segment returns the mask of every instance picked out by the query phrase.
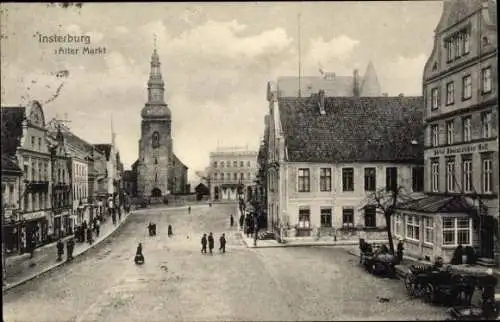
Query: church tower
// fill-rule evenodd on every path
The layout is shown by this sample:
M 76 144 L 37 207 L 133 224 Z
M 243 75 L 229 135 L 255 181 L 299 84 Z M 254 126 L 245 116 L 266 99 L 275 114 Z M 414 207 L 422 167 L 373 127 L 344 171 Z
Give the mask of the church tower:
M 145 105 L 141 112 L 142 121 L 141 124 L 141 136 L 139 142 L 139 155 L 137 171 L 137 192 L 139 196 L 148 197 L 159 197 L 169 194 L 168 186 L 169 178 L 168 178 L 172 160 L 171 112 L 164 99 L 164 83 L 161 72 L 159 57 L 157 53 L 155 40 L 155 47 L 151 58 L 149 79 L 147 85 L 148 97 Z

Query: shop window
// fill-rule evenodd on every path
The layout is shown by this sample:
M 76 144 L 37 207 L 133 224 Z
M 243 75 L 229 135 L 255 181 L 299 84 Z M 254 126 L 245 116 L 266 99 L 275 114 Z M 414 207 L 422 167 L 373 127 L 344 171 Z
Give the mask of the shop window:
M 420 237 L 420 218 L 414 215 L 408 215 L 406 225 L 406 238 L 407 238 L 411 240 L 419 241 Z
M 443 217 L 443 226 L 442 231 L 443 241 L 443 245 L 454 246 L 463 245 L 461 246 L 466 246 L 471 244 L 472 227 L 472 222 L 470 218 L 466 217 Z

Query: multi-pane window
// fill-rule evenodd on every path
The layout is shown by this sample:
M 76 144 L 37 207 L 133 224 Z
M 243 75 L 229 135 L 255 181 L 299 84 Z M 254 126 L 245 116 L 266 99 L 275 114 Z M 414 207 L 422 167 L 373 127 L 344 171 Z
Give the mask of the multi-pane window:
M 342 218 L 343 226 L 346 227 L 350 227 L 354 226 L 354 209 L 352 208 L 343 208 L 342 213 Z
M 224 161 L 221 161 L 220 163 L 220 167 L 223 168 L 224 168 L 225 164 Z
M 433 88 L 431 91 L 431 108 L 433 109 L 437 109 L 439 105 L 439 92 L 438 88 Z
M 365 191 L 375 191 L 376 189 L 376 168 L 370 167 L 371 168 L 366 168 L 364 169 L 365 187 Z
M 471 75 L 466 75 L 468 76 L 464 76 L 462 80 L 462 97 L 464 100 L 469 99 L 471 98 L 472 94 L 472 80 Z
M 308 209 L 299 209 L 299 228 L 310 228 L 310 210 Z
M 462 31 L 463 35 L 463 51 L 462 51 L 464 55 L 469 53 L 470 51 L 470 33 L 469 29 L 467 29 Z
M 469 116 L 462 118 L 463 132 L 463 141 L 465 142 L 469 142 L 471 139 L 471 117 Z
M 491 193 L 492 191 L 493 172 L 492 169 L 492 160 L 489 158 L 483 158 L 482 163 L 482 189 L 483 193 Z
M 439 128 L 437 124 L 433 124 L 435 125 L 431 125 L 431 144 L 433 147 L 437 147 L 439 144 Z
M 214 173 L 213 178 L 215 179 L 213 180 L 218 180 L 218 173 Z
M 213 167 L 216 168 L 217 168 L 217 163 L 218 165 L 217 161 L 214 161 L 213 163 Z
M 365 206 L 364 210 L 365 226 L 366 227 L 376 227 L 376 207 L 374 206 Z
M 247 179 L 250 180 L 251 178 L 251 173 L 247 173 Z
M 418 166 L 420 167 L 413 167 L 412 170 L 412 184 L 413 192 L 422 192 L 424 189 L 424 167 Z
M 237 166 L 237 161 L 233 161 L 233 167 L 236 168 Z
M 491 92 L 492 86 L 491 67 L 487 67 L 487 68 L 482 69 L 482 93 L 486 94 L 487 93 Z
M 406 238 L 418 241 L 420 237 L 420 224 L 419 217 L 414 215 L 408 215 L 406 223 Z
M 38 151 L 42 151 L 42 139 L 40 138 L 38 138 Z
M 424 217 L 424 242 L 427 243 L 434 243 L 434 219 L 429 217 Z
M 455 188 L 455 162 L 454 158 L 451 158 L 447 160 L 446 165 L 446 190 L 449 192 L 454 192 Z
M 35 179 L 38 181 L 42 181 L 43 179 L 43 166 L 42 161 L 39 161 L 38 164 L 37 178 Z
M 397 186 L 398 182 L 397 178 L 398 174 L 397 171 L 397 167 L 387 167 L 386 170 L 386 190 L 389 191 L 395 191 L 398 189 Z
M 237 173 L 233 173 L 233 180 L 237 180 Z
M 302 168 L 298 169 L 298 191 L 301 192 L 309 192 L 310 190 L 310 170 L 306 168 Z
M 446 104 L 449 105 L 453 104 L 454 102 L 454 82 L 448 82 L 446 86 L 447 91 L 446 92 Z
M 451 246 L 464 245 L 462 246 L 470 245 L 471 241 L 472 222 L 469 217 L 443 217 L 443 226 L 442 230 L 443 240 L 443 245 L 453 245 Z
M 489 111 L 487 112 L 482 113 L 482 134 L 483 138 L 490 138 L 492 135 L 492 113 Z
M 321 211 L 321 221 L 320 223 L 321 227 L 332 227 L 332 209 L 330 208 L 322 208 Z
M 320 168 L 320 191 L 331 191 L 331 168 Z
M 244 180 L 244 173 L 240 173 L 240 179 L 243 180 Z
M 473 188 L 472 185 L 472 160 L 468 158 L 464 159 L 463 160 L 462 168 L 463 170 L 463 177 L 462 175 L 463 181 L 463 188 L 464 192 L 472 192 Z
M 447 143 L 448 144 L 450 145 L 453 144 L 454 140 L 454 121 L 452 120 L 446 122 Z
M 244 167 L 244 162 L 242 161 L 240 161 L 240 167 Z
M 251 166 L 251 162 L 249 161 L 247 161 L 247 167 L 250 167 Z
M 439 190 L 439 161 L 437 160 L 433 160 L 431 163 L 431 188 L 432 192 L 438 192 Z
M 36 147 L 36 142 L 35 144 L 36 139 L 33 135 L 31 138 L 31 146 L 34 150 Z
M 220 179 L 223 180 L 224 180 L 224 173 L 220 173 Z
M 342 177 L 343 191 L 354 191 L 354 169 L 352 168 L 343 168 L 342 171 Z
M 466 28 L 455 33 L 449 37 L 445 41 L 445 46 L 447 50 L 447 62 L 450 62 L 463 56 L 468 54 L 470 51 L 470 29 Z

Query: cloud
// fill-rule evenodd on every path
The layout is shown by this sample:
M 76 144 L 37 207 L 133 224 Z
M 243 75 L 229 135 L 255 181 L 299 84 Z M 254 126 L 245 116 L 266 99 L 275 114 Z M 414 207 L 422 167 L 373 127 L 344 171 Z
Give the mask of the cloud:
M 311 63 L 315 63 L 320 62 L 323 64 L 327 64 L 336 61 L 340 60 L 344 60 L 349 57 L 354 49 L 360 44 L 359 40 L 349 38 L 348 36 L 343 35 L 333 38 L 329 41 L 325 41 L 322 36 L 315 38 L 311 39 L 309 52 L 307 53 L 306 57 Z
M 239 24 L 236 20 L 226 21 L 218 21 L 208 20 L 207 22 L 182 33 L 179 37 L 173 38 L 169 43 L 169 51 L 180 53 L 190 52 L 202 56 L 207 55 L 211 56 L 237 59 L 246 58 L 252 58 L 270 52 L 280 52 L 286 49 L 292 41 L 284 29 L 280 28 L 265 30 L 260 33 L 244 36 L 240 34 L 247 29 L 247 25 Z
M 402 92 L 406 95 L 422 95 L 422 85 L 423 69 L 428 56 L 422 53 L 416 56 L 408 57 L 398 56 L 395 60 L 388 62 L 384 67 L 384 69 L 377 70 L 382 88 L 384 92 L 387 92 L 391 95 L 397 95 Z

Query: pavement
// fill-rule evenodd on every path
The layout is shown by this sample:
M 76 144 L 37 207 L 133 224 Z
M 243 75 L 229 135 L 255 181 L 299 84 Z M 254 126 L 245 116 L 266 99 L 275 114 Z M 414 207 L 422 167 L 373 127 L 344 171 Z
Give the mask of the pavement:
M 62 261 L 57 261 L 57 252 L 56 243 L 52 243 L 35 249 L 33 258 L 31 260 L 29 254 L 24 254 L 8 257 L 6 267 L 6 275 L 2 289 L 3 292 L 19 286 L 48 272 L 56 268 L 66 264 L 66 242 L 73 236 L 68 236 L 63 239 L 65 245 L 63 259 Z M 111 217 L 107 218 L 100 226 L 100 234 L 98 238 L 94 235 L 94 243 L 91 245 L 86 242 L 82 243 L 76 242 L 73 254 L 73 258 L 83 254 L 90 249 L 97 246 L 115 232 L 127 219 L 130 214 L 126 214 L 122 211 L 122 216 L 120 222 L 117 215 L 117 224 L 113 225 Z
M 209 207 L 192 207 L 191 215 L 183 208 L 153 209 L 131 214 L 115 234 L 69 263 L 15 288 L 3 295 L 3 314 L 5 321 L 232 321 L 389 320 L 444 320 L 447 316 L 446 310 L 408 298 L 401 282 L 394 279 L 382 279 L 366 273 L 359 265 L 357 260 L 339 247 L 320 246 L 259 249 L 246 247 L 241 234 L 235 227 L 229 227 L 229 216 L 234 210 L 231 205 L 220 204 Z M 211 232 L 215 235 L 215 252 L 204 256 L 200 251 L 201 234 Z M 142 242 L 145 265 L 135 265 L 133 260 L 138 242 Z M 222 232 L 227 235 L 226 253 L 220 253 L 218 239 Z M 148 236 L 146 227 L 150 220 L 157 225 L 157 236 Z M 174 237 L 168 237 L 166 233 L 168 224 L 173 226 Z

